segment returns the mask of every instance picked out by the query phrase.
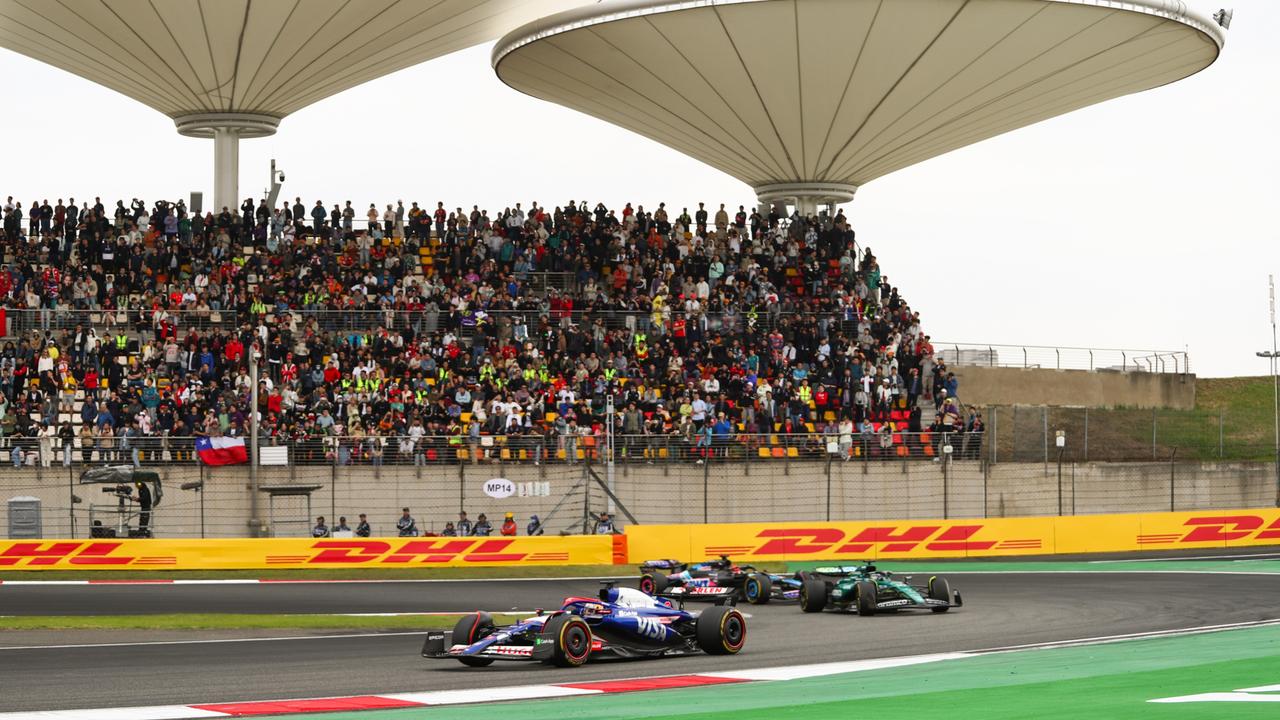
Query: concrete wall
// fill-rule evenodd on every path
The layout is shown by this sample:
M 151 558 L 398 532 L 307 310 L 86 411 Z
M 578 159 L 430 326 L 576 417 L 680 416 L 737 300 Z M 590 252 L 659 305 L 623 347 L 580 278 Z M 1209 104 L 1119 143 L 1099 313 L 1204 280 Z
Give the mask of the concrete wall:
M 778 461 L 708 465 L 619 465 L 613 478 L 617 496 L 642 524 L 674 523 L 1003 517 L 1058 514 L 1059 478 L 1056 464 L 955 462 L 948 466 L 932 462 L 858 462 Z M 262 468 L 261 484 L 317 484 L 309 513 L 303 498 L 278 499 L 275 517 L 289 521 L 274 527 L 278 536 L 306 536 L 313 516 L 323 514 L 331 521 L 343 514 L 354 527 L 357 513 L 367 512 L 376 532 L 391 533 L 402 506 L 410 506 L 422 529 L 437 532 L 464 507 L 473 519 L 483 511 L 497 524 L 507 510 L 515 513 L 522 530 L 530 515 L 538 513 L 553 533 L 582 521 L 584 505 L 594 513 L 607 508 L 607 496 L 595 482 L 583 484 L 584 466 L 558 464 L 353 468 Z M 1273 506 L 1277 492 L 1273 465 L 1266 463 L 1089 463 L 1063 466 L 1061 489 L 1063 514 L 1082 514 Z M 70 486 L 66 470 L 0 469 L 0 502 L 16 496 L 36 496 L 43 501 L 45 538 L 72 535 L 69 498 L 72 491 L 84 501 L 76 506 L 75 537 L 87 536 L 90 504 L 114 505 L 96 486 Z M 247 467 L 204 469 L 204 530 L 208 537 L 244 537 L 251 512 Z M 161 468 L 166 490 L 155 520 L 156 534 L 167 537 L 198 537 L 201 533 L 200 494 L 179 489 L 181 484 L 202 478 L 198 467 L 172 466 Z M 516 483 L 546 482 L 549 496 L 490 498 L 481 493 L 484 481 L 502 476 Z M 0 537 L 8 537 L 7 514 L 0 512 Z M 261 517 L 269 517 L 267 496 L 260 493 Z M 107 526 L 115 522 L 111 516 L 99 515 Z M 604 467 L 592 466 L 604 480 Z
M 1040 405 L 1100 408 L 1121 407 L 1175 409 L 1189 410 L 1195 407 L 1195 375 L 1102 371 L 1064 370 L 962 366 L 953 368 L 959 382 L 959 398 L 966 405 Z

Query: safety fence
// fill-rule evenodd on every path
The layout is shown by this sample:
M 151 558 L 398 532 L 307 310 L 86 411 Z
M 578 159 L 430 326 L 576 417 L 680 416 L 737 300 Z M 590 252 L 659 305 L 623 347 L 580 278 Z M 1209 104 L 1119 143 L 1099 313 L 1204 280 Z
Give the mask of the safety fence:
M 351 529 L 365 512 L 375 534 L 390 534 L 407 506 L 421 533 L 441 533 L 465 510 L 473 523 L 484 512 L 495 533 L 509 511 L 523 536 L 535 514 L 546 534 L 595 532 L 602 512 L 610 512 L 616 526 L 680 523 L 827 521 L 1077 515 L 1243 507 L 1274 507 L 1278 496 L 1273 462 L 1204 462 L 1178 459 L 1158 462 L 990 462 L 959 459 L 954 452 L 933 462 L 895 457 L 881 461 L 856 461 L 709 457 L 703 462 L 610 463 L 598 461 L 535 463 L 529 462 L 371 465 L 314 465 L 214 467 L 183 463 L 154 464 L 163 481 L 163 493 L 149 524 L 158 537 L 309 536 L 322 515 L 331 531 L 343 516 Z M 22 496 L 39 499 L 44 537 L 88 537 L 95 520 L 121 538 L 139 525 L 138 506 L 107 488 L 79 483 L 82 466 L 8 469 L 0 473 L 0 501 Z M 6 521 L 0 516 L 0 538 L 8 533 Z
M 1029 368 L 1049 369 L 1187 374 L 1191 372 L 1189 354 L 1185 351 L 1016 345 L 938 341 L 934 343 L 935 357 L 952 367 L 963 366 Z
M 981 409 L 985 432 L 984 457 L 990 462 L 1056 462 L 1060 454 L 1068 461 L 1236 460 L 1276 461 L 1277 451 L 1269 409 L 1263 421 L 1261 415 L 1229 410 L 1182 410 L 1119 408 L 1109 409 L 1032 406 L 992 406 Z

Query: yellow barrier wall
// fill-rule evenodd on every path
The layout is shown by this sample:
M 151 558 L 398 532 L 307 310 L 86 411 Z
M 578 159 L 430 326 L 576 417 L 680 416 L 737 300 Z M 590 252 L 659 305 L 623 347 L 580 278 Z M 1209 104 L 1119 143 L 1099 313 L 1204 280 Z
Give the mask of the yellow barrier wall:
M 985 519 L 689 525 L 640 525 L 626 528 L 630 563 L 659 558 L 698 560 L 723 554 L 745 561 L 772 561 L 974 557 L 1113 552 L 1189 548 L 1215 548 L 1280 544 L 1280 508 L 1147 514 Z
M 0 541 L 0 570 L 205 570 L 278 568 L 291 569 L 342 568 L 467 567 L 535 565 L 611 564 L 614 560 L 614 545 L 610 536 L 573 536 L 565 537 L 471 538 L 444 537 L 332 539 L 200 539 L 176 540 L 148 539 Z

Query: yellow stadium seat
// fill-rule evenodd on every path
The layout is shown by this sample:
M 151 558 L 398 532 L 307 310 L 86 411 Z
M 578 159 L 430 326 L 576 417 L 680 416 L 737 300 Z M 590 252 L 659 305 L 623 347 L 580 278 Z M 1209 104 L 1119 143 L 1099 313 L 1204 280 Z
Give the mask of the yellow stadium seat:
M 758 456 L 761 458 L 766 458 L 766 459 L 770 457 L 770 452 L 769 448 L 764 447 L 760 447 L 758 450 Z
M 793 447 L 789 447 L 787 450 L 787 458 L 798 458 L 799 454 L 797 448 Z
M 469 460 L 470 458 L 469 451 L 466 449 L 456 449 L 456 456 L 458 460 Z
M 554 412 L 547 412 L 545 415 L 544 421 L 550 423 L 554 422 L 558 415 Z
M 470 423 L 472 416 L 472 412 L 462 412 L 460 417 L 461 423 Z

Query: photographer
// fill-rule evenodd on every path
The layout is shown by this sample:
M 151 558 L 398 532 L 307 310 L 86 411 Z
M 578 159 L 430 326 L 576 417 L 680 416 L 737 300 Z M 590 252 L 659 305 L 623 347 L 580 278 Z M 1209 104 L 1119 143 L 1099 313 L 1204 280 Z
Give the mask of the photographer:
M 137 495 L 130 498 L 138 504 L 139 508 L 138 537 L 151 537 L 150 525 L 153 503 L 151 491 L 144 482 L 138 481 L 134 483 L 137 491 Z

